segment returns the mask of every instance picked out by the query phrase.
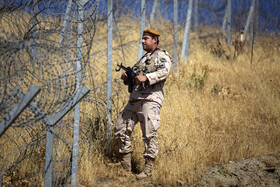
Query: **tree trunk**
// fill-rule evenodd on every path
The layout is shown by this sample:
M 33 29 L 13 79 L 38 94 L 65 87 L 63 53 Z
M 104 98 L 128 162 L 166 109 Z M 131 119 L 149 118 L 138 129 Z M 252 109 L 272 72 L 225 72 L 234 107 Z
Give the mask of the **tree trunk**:
M 194 30 L 197 31 L 198 27 L 198 1 L 200 0 L 195 0 L 194 3 Z
M 185 27 L 184 36 L 182 47 L 181 55 L 180 60 L 181 64 L 183 61 L 187 61 L 188 54 L 189 40 L 190 26 L 191 22 L 192 8 L 193 4 L 193 0 L 189 0 L 188 9 L 187 18 Z
M 249 15 L 248 15 L 245 27 L 244 34 L 244 41 L 246 41 L 246 37 L 250 24 L 252 20 L 254 11 L 255 5 L 256 0 L 252 0 L 252 3 L 250 7 Z
M 160 6 L 159 0 L 154 0 L 153 8 L 150 16 L 150 21 L 151 23 L 155 21 L 154 20 L 159 18 L 160 17 L 159 4 Z
M 174 39 L 173 46 L 174 44 L 173 49 L 173 68 L 176 75 L 177 72 L 177 48 L 178 32 L 178 0 L 174 0 Z
M 231 0 L 228 0 L 227 3 L 227 26 L 226 24 L 227 30 L 227 44 L 230 45 L 231 43 Z

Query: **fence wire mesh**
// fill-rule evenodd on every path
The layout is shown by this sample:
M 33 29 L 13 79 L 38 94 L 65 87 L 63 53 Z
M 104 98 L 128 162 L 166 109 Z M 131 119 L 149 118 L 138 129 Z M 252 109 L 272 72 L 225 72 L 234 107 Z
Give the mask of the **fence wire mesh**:
M 8 1 L 1 4 L 1 27 L 0 38 L 1 50 L 0 54 L 1 66 L 1 89 L 0 118 L 3 119 L 27 91 L 30 86 L 35 85 L 39 86 L 41 90 L 39 94 L 32 102 L 36 109 L 27 107 L 6 132 L 1 137 L 1 171 L 3 184 L 21 185 L 28 181 L 33 185 L 42 184 L 44 172 L 45 145 L 46 129 L 45 119 L 58 113 L 69 101 L 75 92 L 76 82 L 77 36 L 78 9 L 77 2 L 69 5 L 71 1 Z M 54 128 L 53 171 L 53 184 L 57 185 L 69 182 L 71 167 L 72 137 L 73 112 L 69 112 Z M 86 76 L 93 78 L 100 67 L 89 65 L 93 59 L 100 60 L 100 55 L 104 55 L 101 47 L 99 54 L 97 52 L 91 53 L 94 43 L 99 38 L 94 39 L 96 28 L 103 25 L 104 12 L 97 13 L 98 3 L 92 0 L 84 7 L 82 65 L 82 81 L 89 86 L 93 80 L 87 80 Z M 96 127 L 84 126 L 88 119 L 94 120 L 91 116 L 97 114 L 95 110 L 99 110 L 99 115 L 104 114 L 103 99 L 104 92 L 103 87 L 105 74 L 100 74 L 100 80 L 94 80 L 96 86 L 81 107 L 86 109 L 85 102 L 93 102 L 90 114 L 83 109 L 81 126 L 86 128 L 80 133 L 90 142 L 94 140 L 89 136 Z M 28 173 L 24 174 L 20 172 L 20 168 L 27 168 Z M 98 37 L 106 37 L 106 35 L 101 33 Z M 99 18 L 99 25 L 97 23 Z
M 28 106 L 18 117 L 11 126 L 0 138 L 0 179 L 3 185 L 12 186 L 30 185 L 34 186 L 43 184 L 46 152 L 46 118 L 56 115 L 70 101 L 76 92 L 76 78 L 77 44 L 79 3 L 86 1 L 70 0 L 36 0 L 32 1 L 16 0 L 1 0 L 0 5 L 0 115 L 1 122 L 33 84 L 40 87 L 40 92 L 32 101 L 32 107 Z M 80 155 L 92 153 L 106 140 L 105 133 L 96 133 L 106 131 L 106 90 L 107 20 L 107 1 L 89 0 L 83 7 L 83 23 L 82 72 L 81 83 L 90 88 L 90 93 L 81 101 L 80 122 Z M 113 67 L 121 63 L 127 66 L 133 65 L 137 59 L 137 54 L 139 46 L 140 28 L 140 1 L 132 1 L 121 0 L 114 1 L 113 32 Z M 72 110 L 54 126 L 53 167 L 52 183 L 56 186 L 70 183 L 73 140 L 73 124 L 74 114 Z M 212 24 L 222 23 L 221 18 L 225 10 L 226 1 L 215 1 L 214 5 L 209 2 L 200 2 L 199 7 L 201 13 L 199 17 L 201 27 L 205 26 L 207 21 Z M 158 23 L 152 23 L 153 16 L 148 17 L 148 26 L 152 25 L 166 36 L 173 35 L 173 23 L 167 24 L 164 20 L 172 20 L 172 1 L 160 1 L 157 17 Z M 113 72 L 112 112 L 117 115 L 123 107 L 126 101 L 122 95 L 127 95 L 127 88 L 121 84 L 120 73 Z M 261 27 L 264 28 L 274 25 L 279 29 L 279 22 L 262 8 L 259 14 L 270 19 Z M 185 19 L 188 1 L 179 1 L 179 22 L 183 23 Z M 160 46 L 172 53 L 173 49 L 173 41 L 169 40 Z M 153 11 L 153 0 L 147 0 L 148 15 Z M 279 7 L 278 0 L 267 3 L 261 2 L 266 6 Z M 179 27 L 179 41 L 182 41 L 183 27 Z M 249 1 L 234 1 L 238 5 L 250 4 Z M 236 21 L 236 31 L 238 29 L 240 21 Z M 178 47 L 183 43 L 178 42 Z M 211 17 L 210 21 L 206 19 Z

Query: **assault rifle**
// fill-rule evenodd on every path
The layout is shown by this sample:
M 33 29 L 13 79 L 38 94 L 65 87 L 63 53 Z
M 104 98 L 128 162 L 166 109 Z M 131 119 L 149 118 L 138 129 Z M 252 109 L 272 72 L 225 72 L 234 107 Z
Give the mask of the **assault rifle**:
M 120 71 L 120 69 L 126 70 L 125 71 L 128 77 L 128 92 L 131 93 L 133 89 L 134 82 L 134 78 L 139 75 L 133 71 L 131 67 L 128 66 L 128 67 L 123 66 L 121 62 L 120 66 L 119 64 L 116 65 L 120 68 L 116 69 L 118 68 L 114 69 L 117 71 Z M 143 88 L 145 89 L 144 83 L 142 83 Z

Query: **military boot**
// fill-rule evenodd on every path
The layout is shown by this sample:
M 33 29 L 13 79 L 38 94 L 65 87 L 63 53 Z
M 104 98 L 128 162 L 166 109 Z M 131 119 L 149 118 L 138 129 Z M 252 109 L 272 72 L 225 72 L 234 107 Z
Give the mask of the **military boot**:
M 150 158 L 148 157 L 145 159 L 145 163 L 144 168 L 140 174 L 136 175 L 136 179 L 140 180 L 145 178 L 148 177 L 152 176 L 152 172 L 155 159 L 154 158 Z
M 126 171 L 131 172 L 131 153 L 122 153 L 121 156 L 121 165 Z

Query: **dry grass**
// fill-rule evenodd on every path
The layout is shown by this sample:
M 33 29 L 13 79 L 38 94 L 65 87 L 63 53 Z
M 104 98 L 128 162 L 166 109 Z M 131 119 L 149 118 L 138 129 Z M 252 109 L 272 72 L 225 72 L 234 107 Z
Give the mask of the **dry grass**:
M 279 136 L 280 108 L 280 66 L 279 51 L 280 41 L 273 36 L 260 36 L 256 39 L 252 64 L 250 57 L 250 50 L 246 45 L 243 52 L 235 59 L 219 58 L 212 54 L 209 48 L 201 41 L 191 43 L 189 61 L 181 64 L 177 76 L 171 75 L 168 80 L 165 89 L 166 97 L 161 112 L 161 125 L 159 131 L 160 150 L 151 181 L 156 184 L 163 184 L 168 185 L 175 184 L 178 179 L 192 183 L 199 179 L 200 173 L 208 166 L 260 155 L 279 152 L 280 140 Z M 82 162 L 79 172 L 79 180 L 82 184 L 90 185 L 106 178 L 115 179 L 118 171 L 107 167 L 107 162 L 102 155 L 93 155 Z M 138 125 L 133 134 L 133 162 L 139 164 L 133 167 L 140 169 L 143 163 L 142 155 L 143 149 L 140 129 Z M 196 87 L 193 81 L 201 80 Z M 215 40 L 209 43 L 216 45 Z M 201 78 L 205 75 L 205 79 Z
M 244 158 L 279 152 L 280 144 L 280 127 L 280 88 L 280 40 L 274 36 L 257 36 L 254 48 L 254 57 L 252 63 L 250 50 L 246 45 L 243 52 L 236 59 L 215 56 L 211 51 L 211 46 L 217 47 L 217 38 L 206 40 L 199 40 L 199 35 L 192 33 L 188 61 L 179 65 L 179 71 L 177 75 L 172 74 L 168 79 L 165 89 L 166 97 L 161 112 L 161 122 L 159 132 L 160 151 L 156 161 L 154 173 L 151 179 L 152 183 L 168 185 L 175 184 L 178 179 L 192 183 L 199 179 L 200 173 L 208 166 Z M 108 167 L 109 160 L 104 155 L 102 151 L 102 145 L 97 145 L 96 151 L 90 155 L 84 154 L 79 165 L 78 182 L 87 186 L 94 186 L 98 181 L 107 180 L 120 180 L 118 168 Z M 143 162 L 142 153 L 144 148 L 142 142 L 140 126 L 138 125 L 133 134 L 133 161 L 136 170 L 141 169 Z M 124 30 L 121 40 L 117 39 L 113 45 L 121 44 L 125 40 L 138 40 L 138 33 L 134 31 L 139 29 L 135 23 L 130 25 L 131 32 Z M 168 28 L 169 23 L 154 26 L 163 33 L 159 44 L 172 43 L 172 34 L 164 31 L 173 29 Z M 101 72 L 94 75 L 99 80 L 87 79 L 85 85 L 93 87 L 102 81 L 101 76 L 106 70 L 101 68 Z M 114 63 L 122 60 L 121 55 L 128 55 L 127 51 L 114 54 Z M 126 56 L 124 65 L 130 65 L 135 56 Z M 232 52 L 226 46 L 222 46 L 226 54 Z M 101 63 L 105 61 L 105 53 L 101 52 L 97 54 L 104 59 Z M 91 106 L 87 104 L 87 112 L 91 113 Z M 117 118 L 117 112 L 113 111 L 113 119 Z M 119 101 L 121 106 L 124 99 L 122 95 Z M 172 55 L 174 49 L 166 47 Z M 128 51 L 137 53 L 138 48 Z M 183 33 L 179 32 L 179 38 L 181 41 Z M 122 178 L 123 182 L 131 178 Z M 115 71 L 113 77 L 119 76 Z M 93 48 L 93 53 L 98 48 Z M 97 32 L 103 32 L 101 28 Z M 106 48 L 106 44 L 100 48 Z M 180 54 L 180 46 L 177 50 Z M 97 63 L 93 58 L 92 62 Z M 86 143 L 80 146 L 87 146 Z

